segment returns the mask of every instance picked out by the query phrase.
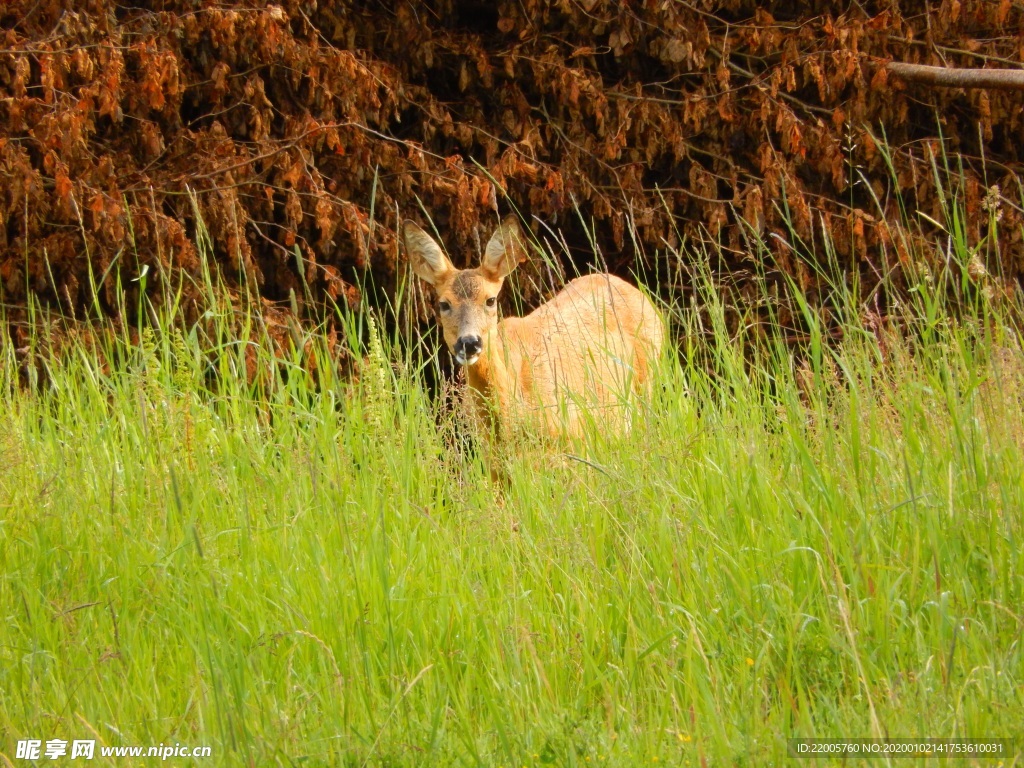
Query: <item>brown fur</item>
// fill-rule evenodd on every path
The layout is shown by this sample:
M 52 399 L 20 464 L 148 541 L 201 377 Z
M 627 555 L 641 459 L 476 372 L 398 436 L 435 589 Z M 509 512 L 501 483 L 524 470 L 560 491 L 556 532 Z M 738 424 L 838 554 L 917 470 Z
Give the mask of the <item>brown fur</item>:
M 579 435 L 587 413 L 606 428 L 626 425 L 628 396 L 646 387 L 664 340 L 663 322 L 656 308 L 639 290 L 609 273 L 589 275 L 573 280 L 554 298 L 525 317 L 498 320 L 496 306 L 487 306 L 487 300 L 497 296 L 506 275 L 527 255 L 516 219 L 509 217 L 493 234 L 479 267 L 462 271 L 454 268 L 433 239 L 411 221 L 405 224 L 405 242 L 415 272 L 434 287 L 438 297 L 439 318 L 448 348 L 454 351 L 456 340 L 467 335 L 480 337 L 484 348 L 478 358 L 466 366 L 470 400 L 476 412 L 486 416 L 495 407 L 502 430 L 523 425 L 557 435 Z

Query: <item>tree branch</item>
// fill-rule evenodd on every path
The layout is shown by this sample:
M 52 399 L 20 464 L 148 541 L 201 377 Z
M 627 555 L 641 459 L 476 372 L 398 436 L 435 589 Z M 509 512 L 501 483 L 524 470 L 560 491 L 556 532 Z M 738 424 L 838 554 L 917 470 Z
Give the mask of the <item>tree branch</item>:
M 909 82 L 916 82 L 937 87 L 1024 90 L 1024 69 L 1002 69 L 952 68 L 895 62 L 883 65 L 889 72 Z

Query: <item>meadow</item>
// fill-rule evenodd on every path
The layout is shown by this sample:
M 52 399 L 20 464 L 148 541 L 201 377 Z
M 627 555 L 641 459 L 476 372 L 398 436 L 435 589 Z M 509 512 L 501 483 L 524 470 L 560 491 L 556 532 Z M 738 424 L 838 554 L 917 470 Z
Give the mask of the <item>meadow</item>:
M 866 324 L 862 298 L 835 282 L 836 320 L 829 325 L 799 296 L 806 336 L 795 346 L 780 327 L 757 333 L 728 322 L 730 300 L 698 269 L 696 300 L 665 305 L 680 352 L 665 359 L 657 389 L 637 405 L 631 433 L 609 436 L 597 425 L 573 445 L 515 443 L 488 460 L 467 436 L 459 413 L 424 385 L 423 366 L 437 365 L 369 313 L 344 318 L 359 375 L 340 375 L 320 329 L 304 329 L 292 352 L 275 351 L 257 312 L 221 294 L 201 324 L 181 327 L 171 298 L 137 336 L 115 328 L 66 342 L 59 357 L 1 347 L 0 384 L 0 764 L 17 767 L 16 743 L 26 739 L 93 739 L 100 745 L 211 746 L 211 757 L 169 761 L 181 765 L 507 766 L 769 765 L 787 762 L 787 739 L 816 737 L 1015 738 L 1017 744 L 1000 760 L 950 760 L 942 764 L 1019 765 L 1024 747 L 1024 364 L 1017 302 L 974 289 L 966 250 L 921 278 L 885 327 Z M 149 765 L 158 759 L 97 758 L 97 764 Z M 500 462 L 505 481 L 493 483 L 488 461 Z

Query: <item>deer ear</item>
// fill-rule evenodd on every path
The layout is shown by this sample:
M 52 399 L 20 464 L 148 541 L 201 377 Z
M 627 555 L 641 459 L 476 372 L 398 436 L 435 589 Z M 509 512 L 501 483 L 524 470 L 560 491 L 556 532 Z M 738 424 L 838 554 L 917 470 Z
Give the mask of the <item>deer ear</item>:
M 481 263 L 480 270 L 493 281 L 503 278 L 513 271 L 517 265 L 526 259 L 527 254 L 525 246 L 525 240 L 515 215 L 507 216 L 493 234 L 486 247 Z
M 444 279 L 454 268 L 435 240 L 414 222 L 407 220 L 403 226 L 403 233 L 407 252 L 409 256 L 413 270 L 421 279 L 432 285 L 436 285 Z

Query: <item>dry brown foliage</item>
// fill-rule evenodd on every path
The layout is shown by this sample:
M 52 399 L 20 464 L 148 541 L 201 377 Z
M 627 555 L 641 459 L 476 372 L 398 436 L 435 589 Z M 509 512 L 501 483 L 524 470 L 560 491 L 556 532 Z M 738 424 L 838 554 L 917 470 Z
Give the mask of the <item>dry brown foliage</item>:
M 987 267 L 1019 280 L 1024 269 L 1017 193 L 1022 148 L 1024 96 L 1012 91 L 938 89 L 902 82 L 877 64 L 890 61 L 972 67 L 1019 67 L 1024 53 L 1024 12 L 1009 0 L 862 3 L 634 0 L 525 0 L 362 3 L 339 0 L 285 0 L 281 5 L 214 0 L 86 0 L 13 0 L 0 9 L 0 276 L 4 304 L 20 306 L 30 290 L 69 315 L 90 304 L 89 263 L 107 312 L 117 310 L 114 274 L 130 292 L 141 268 L 197 274 L 193 190 L 224 275 L 276 300 L 305 295 L 304 280 L 316 296 L 355 303 L 358 271 L 372 268 L 376 284 L 393 288 L 398 261 L 397 220 L 418 213 L 417 198 L 430 211 L 460 267 L 473 258 L 507 197 L 526 215 L 567 230 L 569 244 L 592 259 L 573 207 L 594 223 L 611 269 L 626 269 L 639 245 L 649 254 L 684 235 L 712 236 L 732 255 L 728 268 L 740 278 L 755 267 L 738 218 L 748 220 L 776 249 L 776 264 L 813 293 L 814 275 L 784 243 L 792 239 L 777 203 L 785 193 L 796 234 L 810 242 L 823 225 L 831 234 L 844 265 L 870 284 L 910 254 L 881 218 L 898 227 L 897 195 L 935 220 L 944 219 L 930 158 L 942 155 L 936 117 L 948 153 L 962 153 L 968 178 L 963 193 L 972 243 L 989 234 L 991 187 L 1001 185 L 999 237 L 1004 263 Z M 871 136 L 882 128 L 896 153 L 895 184 Z

